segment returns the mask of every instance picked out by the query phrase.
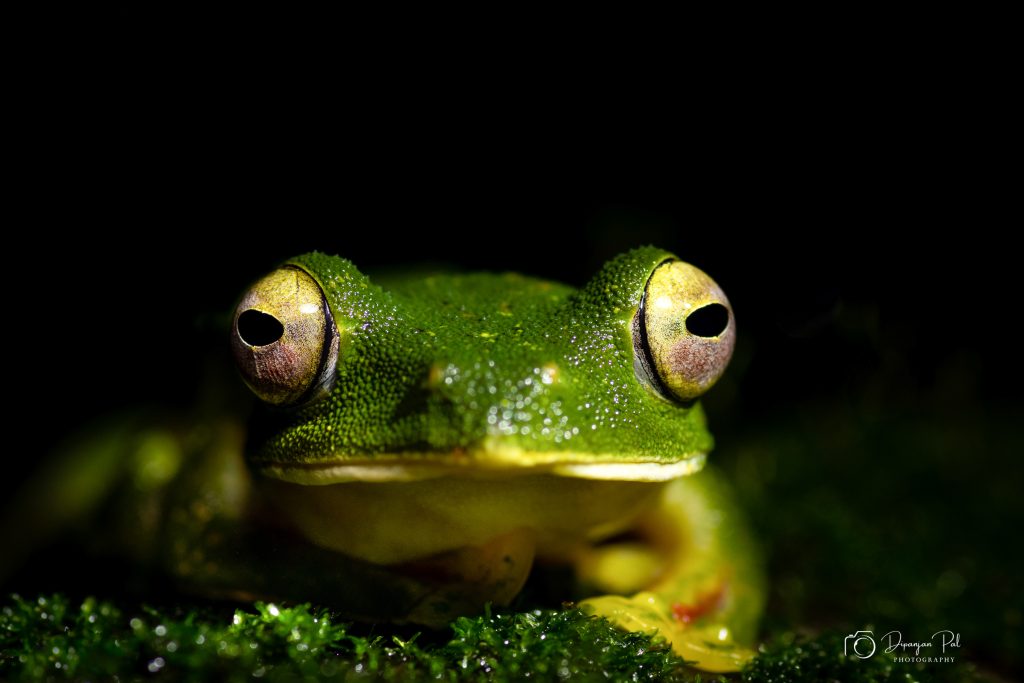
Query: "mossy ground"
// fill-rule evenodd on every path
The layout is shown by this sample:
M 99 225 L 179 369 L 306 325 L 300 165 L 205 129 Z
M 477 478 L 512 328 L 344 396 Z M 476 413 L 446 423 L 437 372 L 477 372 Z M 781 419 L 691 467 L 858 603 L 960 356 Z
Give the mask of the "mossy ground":
M 73 605 L 64 596 L 42 596 L 30 601 L 15 596 L 1 613 L 2 667 L 12 678 L 29 680 L 96 679 L 142 680 L 146 678 L 285 681 L 329 679 L 430 680 L 612 680 L 703 681 L 724 679 L 690 670 L 662 644 L 640 635 L 623 633 L 574 609 L 540 610 L 457 619 L 446 639 L 429 644 L 392 635 L 356 635 L 324 611 L 305 605 L 286 607 L 259 603 L 228 616 L 202 609 L 165 613 L 144 607 L 131 613 L 91 598 Z M 863 661 L 842 655 L 843 635 L 832 632 L 810 640 L 786 636 L 769 645 L 741 677 L 747 681 L 974 681 L 973 668 L 968 665 L 943 666 L 930 673 L 920 665 L 898 664 L 886 655 Z

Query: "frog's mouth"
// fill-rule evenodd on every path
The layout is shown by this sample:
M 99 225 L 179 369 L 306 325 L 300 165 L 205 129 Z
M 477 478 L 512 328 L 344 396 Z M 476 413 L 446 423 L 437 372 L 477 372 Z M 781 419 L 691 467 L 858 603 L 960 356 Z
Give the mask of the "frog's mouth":
M 706 453 L 695 453 L 670 462 L 660 461 L 611 461 L 592 454 L 563 452 L 539 453 L 508 449 L 482 449 L 478 451 L 463 451 L 444 453 L 417 453 L 383 454 L 370 458 L 365 457 L 311 462 L 281 463 L 257 463 L 261 474 L 283 481 L 307 485 L 325 485 L 348 482 L 382 482 L 415 481 L 443 477 L 457 477 L 491 479 L 542 474 L 583 479 L 615 481 L 662 482 L 693 474 L 701 470 L 706 462 Z

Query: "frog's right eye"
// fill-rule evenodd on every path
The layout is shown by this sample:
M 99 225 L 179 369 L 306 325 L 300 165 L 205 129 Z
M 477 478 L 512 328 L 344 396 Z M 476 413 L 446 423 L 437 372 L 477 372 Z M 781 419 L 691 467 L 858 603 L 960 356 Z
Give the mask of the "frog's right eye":
M 234 313 L 231 335 L 231 344 L 237 365 L 246 384 L 263 401 L 278 406 L 307 402 L 327 392 L 334 377 L 339 345 L 337 329 L 321 288 L 309 274 L 297 267 L 287 266 L 277 270 L 258 281 L 245 293 Z
M 634 334 L 635 368 L 638 377 L 665 398 L 685 403 L 697 398 L 710 388 L 723 374 L 730 359 L 735 342 L 735 325 L 730 304 L 721 288 L 706 274 L 688 263 L 670 259 L 659 265 L 652 273 L 647 283 L 642 301 L 633 322 Z

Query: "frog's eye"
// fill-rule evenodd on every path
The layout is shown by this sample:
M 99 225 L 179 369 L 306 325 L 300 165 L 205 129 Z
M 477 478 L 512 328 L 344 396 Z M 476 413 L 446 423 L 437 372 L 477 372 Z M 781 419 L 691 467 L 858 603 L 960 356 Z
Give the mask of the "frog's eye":
M 245 382 L 260 399 L 275 406 L 309 401 L 328 391 L 333 380 L 339 345 L 338 334 L 322 290 L 309 274 L 299 268 L 287 266 L 277 270 L 258 281 L 245 293 L 234 314 L 231 336 L 232 348 L 239 369 Z
M 635 366 L 638 377 L 668 398 L 684 401 L 692 400 L 706 392 L 722 375 L 731 357 L 735 341 L 735 326 L 729 301 L 716 283 L 702 271 L 687 263 L 671 260 L 658 265 L 648 280 L 642 301 L 633 323 Z

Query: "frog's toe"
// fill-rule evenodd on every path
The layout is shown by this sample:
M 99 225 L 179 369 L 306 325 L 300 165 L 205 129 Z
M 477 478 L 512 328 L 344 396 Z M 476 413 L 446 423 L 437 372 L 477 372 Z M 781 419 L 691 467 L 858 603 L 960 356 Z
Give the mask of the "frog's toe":
M 719 673 L 739 671 L 754 655 L 753 651 L 735 642 L 731 628 L 712 619 L 700 619 L 697 624 L 687 617 L 692 613 L 690 609 L 678 603 L 671 604 L 653 593 L 643 592 L 630 597 L 609 595 L 592 598 L 582 602 L 580 606 L 587 613 L 606 618 L 619 628 L 661 637 L 670 642 L 674 652 L 697 668 L 705 671 Z

